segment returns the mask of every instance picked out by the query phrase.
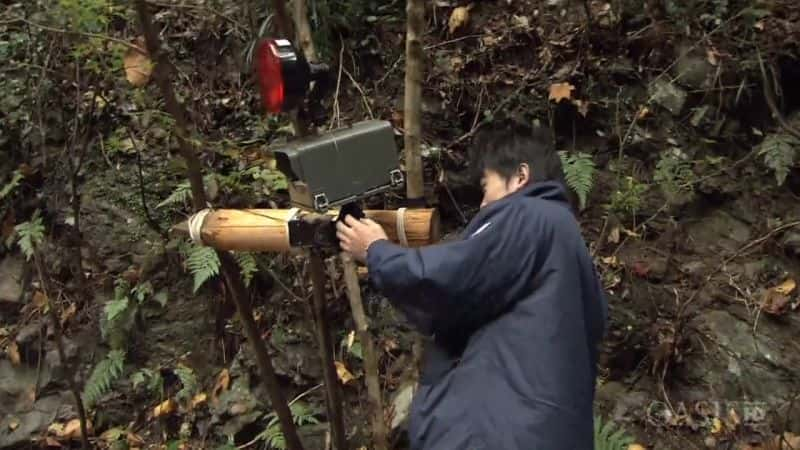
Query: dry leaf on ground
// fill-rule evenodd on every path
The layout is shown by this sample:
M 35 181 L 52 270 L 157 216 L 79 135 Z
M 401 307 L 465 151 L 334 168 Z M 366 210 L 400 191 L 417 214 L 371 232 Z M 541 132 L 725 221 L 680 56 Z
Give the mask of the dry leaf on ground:
M 154 408 L 154 417 L 158 418 L 159 417 L 169 415 L 173 413 L 177 408 L 177 403 L 172 399 L 168 399 L 160 404 Z
M 152 73 L 153 68 L 153 64 L 148 54 L 133 48 L 129 48 L 123 58 L 123 61 L 127 79 L 134 87 L 142 87 L 148 83 Z M 134 41 L 134 45 L 144 49 L 144 39 L 141 36 Z
M 640 444 L 638 444 L 634 443 L 636 444 L 631 444 L 629 445 L 627 450 L 647 450 L 645 449 L 647 448 Z
M 582 100 L 576 99 L 572 101 L 575 106 L 576 106 L 578 111 L 584 118 L 588 116 L 590 102 L 587 100 Z
M 452 34 L 459 29 L 466 26 L 469 21 L 469 12 L 472 7 L 471 5 L 465 6 L 458 7 L 453 10 L 449 19 L 448 26 L 449 33 Z
M 796 288 L 796 282 L 792 279 L 788 279 L 781 284 L 775 287 L 774 286 L 774 290 L 780 294 L 785 295 L 790 295 Z
M 335 364 L 337 375 L 342 384 L 346 384 L 355 378 L 354 377 L 342 362 L 336 361 L 335 360 Z
M 18 346 L 15 341 L 11 341 L 6 349 L 6 353 L 13 366 L 20 366 L 21 360 Z
M 200 405 L 204 404 L 207 400 L 207 394 L 205 393 L 200 393 L 196 395 L 195 395 L 192 400 L 190 404 L 190 409 L 193 409 Z
M 549 100 L 554 100 L 557 104 L 563 100 L 571 100 L 572 92 L 576 87 L 567 82 L 563 83 L 555 83 L 550 85 L 549 92 Z
M 227 368 L 222 370 L 218 376 L 215 384 L 212 390 L 211 396 L 212 398 L 212 402 L 216 402 L 216 401 L 221 394 L 229 388 L 230 382 L 230 374 Z

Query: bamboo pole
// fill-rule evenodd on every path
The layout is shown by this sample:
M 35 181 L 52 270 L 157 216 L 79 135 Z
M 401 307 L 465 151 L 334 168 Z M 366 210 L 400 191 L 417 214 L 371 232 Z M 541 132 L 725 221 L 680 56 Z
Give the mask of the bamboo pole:
M 304 211 L 281 209 L 248 209 L 242 210 L 222 209 L 209 212 L 203 220 L 199 231 L 202 242 L 206 245 L 221 250 L 267 252 L 289 252 L 293 250 L 289 240 L 288 222 L 295 214 L 299 217 L 309 213 Z M 415 209 L 402 211 L 390 210 L 366 210 L 365 215 L 381 225 L 387 233 L 387 237 L 394 242 L 402 244 L 401 234 L 405 234 L 407 247 L 418 247 L 435 243 L 439 238 L 439 219 L 437 209 Z M 172 228 L 176 233 L 188 234 L 189 225 L 185 222 Z M 326 215 L 332 218 L 338 215 L 338 211 L 331 211 Z

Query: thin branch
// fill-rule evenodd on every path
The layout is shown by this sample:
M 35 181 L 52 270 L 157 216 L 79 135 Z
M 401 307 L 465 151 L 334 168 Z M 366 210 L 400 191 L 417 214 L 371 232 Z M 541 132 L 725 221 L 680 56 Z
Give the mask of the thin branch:
M 96 38 L 117 43 L 126 47 L 140 52 L 145 53 L 144 49 L 124 40 L 107 35 L 69 30 L 61 29 L 38 23 L 20 17 L 16 17 L 8 21 L 0 22 L 0 24 L 21 23 L 46 31 L 68 35 L 75 35 L 92 38 Z
M 777 106 L 772 89 L 771 84 L 768 80 L 763 60 L 761 54 L 759 47 L 756 48 L 760 71 L 763 79 L 762 87 L 765 98 L 773 116 L 786 131 L 797 139 L 800 139 L 800 132 L 787 122 L 785 118 Z
M 143 210 L 147 221 L 151 228 L 164 238 L 165 240 L 168 238 L 168 234 L 152 216 L 146 199 L 145 185 L 143 175 L 141 151 L 135 139 L 130 127 L 126 127 L 128 135 L 136 152 L 137 158 L 137 170 L 140 194 Z

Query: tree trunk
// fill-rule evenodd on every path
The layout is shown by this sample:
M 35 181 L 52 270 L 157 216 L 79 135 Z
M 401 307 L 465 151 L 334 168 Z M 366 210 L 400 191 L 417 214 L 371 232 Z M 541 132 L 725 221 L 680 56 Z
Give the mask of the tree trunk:
M 297 41 L 308 61 L 315 62 L 317 56 L 314 44 L 310 25 L 308 19 L 308 10 L 306 0 L 294 0 L 294 11 L 295 23 L 297 30 Z
M 405 77 L 404 119 L 405 136 L 404 138 L 407 193 L 407 198 L 410 204 L 416 204 L 424 202 L 424 189 L 420 148 L 421 142 L 421 98 L 424 55 L 422 41 L 425 25 L 425 0 L 407 0 L 406 72 Z
M 245 287 L 235 261 L 230 254 L 217 251 L 221 264 L 221 271 L 232 293 L 232 297 L 240 316 L 247 339 L 253 347 L 258 365 L 269 395 L 272 406 L 277 414 L 288 450 L 302 450 L 302 446 L 294 424 L 290 410 L 281 390 L 264 342 L 260 336 L 254 319 Z M 160 51 L 161 45 L 158 33 L 155 28 L 145 0 L 136 0 L 135 6 L 143 29 L 148 52 L 155 63 L 154 77 L 164 98 L 167 111 L 175 120 L 180 152 L 187 165 L 187 174 L 190 182 L 194 209 L 198 211 L 206 207 L 206 199 L 202 177 L 201 163 L 195 152 L 189 139 L 190 126 L 183 106 L 178 102 L 171 84 L 169 69 L 170 65 L 165 54 Z

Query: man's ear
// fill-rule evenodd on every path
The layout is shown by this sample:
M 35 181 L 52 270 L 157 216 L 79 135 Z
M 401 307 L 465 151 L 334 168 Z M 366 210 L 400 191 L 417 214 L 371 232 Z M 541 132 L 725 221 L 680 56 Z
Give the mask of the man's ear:
M 531 180 L 531 173 L 529 165 L 527 163 L 523 163 L 518 166 L 517 174 L 518 180 L 520 185 L 524 185 L 528 184 Z

